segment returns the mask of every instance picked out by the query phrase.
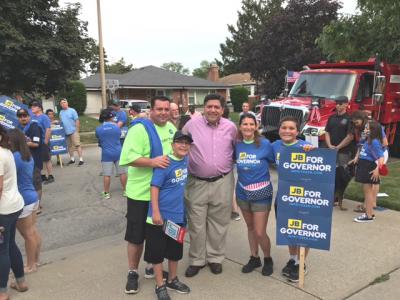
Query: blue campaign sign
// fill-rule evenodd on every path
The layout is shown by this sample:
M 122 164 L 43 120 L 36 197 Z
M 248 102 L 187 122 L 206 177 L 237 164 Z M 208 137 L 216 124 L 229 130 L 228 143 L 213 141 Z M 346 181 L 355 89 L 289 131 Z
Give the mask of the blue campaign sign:
M 280 162 L 278 167 L 279 179 L 279 185 L 276 199 L 278 208 L 277 211 L 277 245 L 292 245 L 325 250 L 329 250 L 330 246 L 332 215 L 336 162 L 336 151 L 328 149 L 317 149 L 306 152 L 298 149 L 288 148 L 280 153 Z
M 28 106 L 22 103 L 18 102 L 18 101 L 7 96 L 2 95 L 4 96 L 0 96 L 0 123 L 8 129 L 12 129 L 16 127 L 18 123 L 18 118 L 16 117 L 16 113 L 20 108 L 28 109 Z
M 65 132 L 63 127 L 59 124 L 52 124 L 51 128 L 51 132 L 50 145 L 51 155 L 55 155 L 64 154 L 68 152 L 67 150 L 67 146 L 65 136 Z

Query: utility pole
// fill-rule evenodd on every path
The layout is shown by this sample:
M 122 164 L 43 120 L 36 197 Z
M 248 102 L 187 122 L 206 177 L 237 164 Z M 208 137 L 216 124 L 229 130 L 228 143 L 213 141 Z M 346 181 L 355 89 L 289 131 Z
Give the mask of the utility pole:
M 105 72 L 104 61 L 103 39 L 102 38 L 102 30 L 101 15 L 100 0 L 97 0 L 97 10 L 98 24 L 99 44 L 99 57 L 100 71 L 101 91 L 102 104 L 102 108 L 107 108 L 106 93 Z

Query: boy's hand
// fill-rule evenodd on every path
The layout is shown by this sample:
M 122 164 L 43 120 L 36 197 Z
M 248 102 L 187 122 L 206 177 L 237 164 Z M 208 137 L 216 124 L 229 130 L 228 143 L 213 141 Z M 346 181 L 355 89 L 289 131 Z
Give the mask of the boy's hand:
M 169 164 L 169 158 L 165 155 L 161 156 L 159 156 L 152 159 L 152 167 L 155 168 L 167 168 Z
M 313 145 L 306 144 L 308 145 L 304 145 L 303 148 L 303 150 L 307 152 L 313 150 L 317 148 L 318 147 L 314 147 Z
M 163 225 L 163 220 L 159 211 L 153 211 L 152 220 L 154 225 Z

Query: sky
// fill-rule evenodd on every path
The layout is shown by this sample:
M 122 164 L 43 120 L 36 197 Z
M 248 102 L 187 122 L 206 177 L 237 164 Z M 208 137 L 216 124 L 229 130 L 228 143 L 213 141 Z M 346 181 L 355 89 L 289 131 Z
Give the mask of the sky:
M 219 45 L 224 42 L 229 35 L 227 24 L 236 24 L 238 11 L 241 10 L 241 0 L 119 0 L 101 0 L 101 7 L 103 38 L 103 44 L 106 51 L 108 61 L 112 63 L 123 57 L 126 63 L 133 64 L 133 67 L 137 68 L 149 65 L 160 66 L 164 63 L 171 62 L 179 62 L 191 71 L 195 68 L 199 67 L 202 60 L 212 61 L 216 58 L 220 60 Z M 98 41 L 97 0 L 83 0 L 79 1 L 67 0 L 60 0 L 60 7 L 69 2 L 80 2 L 82 7 L 80 19 L 88 22 L 88 35 Z M 342 13 L 354 13 L 357 0 L 344 0 Z

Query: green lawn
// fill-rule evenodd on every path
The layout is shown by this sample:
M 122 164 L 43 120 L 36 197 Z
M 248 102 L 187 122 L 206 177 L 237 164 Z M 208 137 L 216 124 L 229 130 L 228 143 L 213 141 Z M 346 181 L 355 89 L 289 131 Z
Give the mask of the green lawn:
M 381 177 L 380 192 L 385 193 L 389 195 L 389 197 L 378 197 L 378 206 L 380 206 L 400 211 L 400 190 L 399 186 L 400 180 L 400 161 L 396 161 L 388 164 L 389 170 L 389 175 L 385 177 Z M 349 199 L 361 202 L 365 201 L 364 200 L 363 193 L 361 184 L 357 183 L 353 179 L 346 190 L 345 197 Z
M 95 128 L 100 125 L 99 120 L 85 115 L 81 115 L 80 117 L 79 115 L 80 123 L 80 132 L 91 132 L 95 131 Z
M 233 122 L 237 124 L 238 124 L 239 120 L 239 114 L 241 113 L 235 112 L 231 112 L 229 115 L 229 117 L 231 120 Z

